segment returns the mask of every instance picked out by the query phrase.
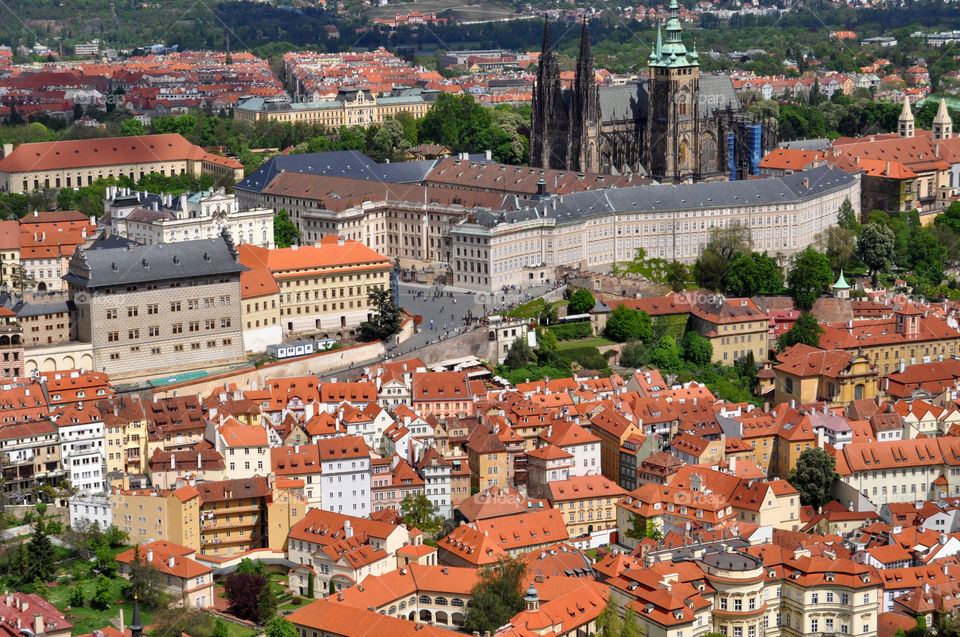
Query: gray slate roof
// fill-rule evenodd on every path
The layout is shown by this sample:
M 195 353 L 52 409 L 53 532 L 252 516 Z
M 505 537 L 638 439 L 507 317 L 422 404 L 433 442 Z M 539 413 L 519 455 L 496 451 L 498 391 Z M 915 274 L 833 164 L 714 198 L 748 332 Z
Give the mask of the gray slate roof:
M 600 87 L 598 92 L 601 115 L 604 122 L 626 121 L 632 119 L 645 119 L 648 115 L 649 80 L 640 82 L 632 82 L 622 85 Z M 740 104 L 730 76 L 702 74 L 699 79 L 700 85 L 701 113 L 703 117 L 710 117 L 718 110 L 725 110 L 728 106 L 735 112 L 740 109 Z
M 593 216 L 632 212 L 687 211 L 734 206 L 800 202 L 846 187 L 855 181 L 856 177 L 829 165 L 823 166 L 781 177 L 724 182 L 711 182 L 675 185 L 652 185 L 602 189 L 547 197 L 537 205 L 512 211 L 498 211 L 478 210 L 474 213 L 481 226 L 492 227 L 501 222 L 511 223 L 533 219 L 555 218 L 557 224 L 576 223 Z M 809 187 L 804 188 L 803 183 L 806 178 Z
M 436 161 L 430 160 L 380 164 L 359 151 L 349 150 L 274 156 L 266 161 L 258 170 L 236 184 L 235 189 L 260 193 L 280 172 L 286 171 L 381 181 L 392 183 L 412 183 L 423 180 Z
M 232 274 L 237 274 L 248 269 L 236 261 L 235 252 L 222 237 L 165 244 L 137 245 L 124 248 L 78 249 L 71 259 L 68 273 L 63 277 L 67 282 L 87 289 L 174 279 Z

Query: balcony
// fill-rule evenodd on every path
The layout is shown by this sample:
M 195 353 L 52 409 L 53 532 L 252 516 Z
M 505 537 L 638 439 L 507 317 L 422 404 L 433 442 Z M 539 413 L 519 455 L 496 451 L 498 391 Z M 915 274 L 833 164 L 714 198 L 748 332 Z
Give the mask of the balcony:
M 228 521 L 224 518 L 218 518 L 207 520 L 203 520 L 201 524 L 201 530 L 208 531 L 218 530 L 223 530 L 253 527 L 258 526 L 261 522 L 256 515 L 243 518 L 243 520 L 235 519 Z

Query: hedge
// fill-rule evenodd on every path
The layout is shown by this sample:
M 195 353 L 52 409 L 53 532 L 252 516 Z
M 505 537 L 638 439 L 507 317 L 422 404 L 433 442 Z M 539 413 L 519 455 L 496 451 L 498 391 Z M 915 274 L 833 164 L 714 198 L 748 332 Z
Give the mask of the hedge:
M 576 322 L 552 325 L 547 328 L 554 333 L 558 341 L 582 339 L 587 338 L 593 335 L 592 324 L 588 321 Z

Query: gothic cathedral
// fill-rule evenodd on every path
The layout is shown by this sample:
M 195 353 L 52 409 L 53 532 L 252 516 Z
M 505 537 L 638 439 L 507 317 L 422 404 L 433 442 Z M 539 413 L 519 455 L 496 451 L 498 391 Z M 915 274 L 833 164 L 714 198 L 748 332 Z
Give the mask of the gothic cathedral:
M 665 42 L 660 27 L 648 61 L 650 79 L 621 85 L 597 87 L 587 31 L 584 22 L 572 90 L 561 85 L 556 54 L 551 47 L 549 28 L 545 22 L 542 48 L 532 102 L 533 113 L 530 144 L 530 166 L 581 172 L 644 173 L 661 183 L 738 179 L 756 173 L 756 165 L 766 150 L 775 146 L 775 126 L 753 122 L 741 107 L 729 76 L 700 74 L 698 53 L 683 45 L 677 0 L 671 0 Z

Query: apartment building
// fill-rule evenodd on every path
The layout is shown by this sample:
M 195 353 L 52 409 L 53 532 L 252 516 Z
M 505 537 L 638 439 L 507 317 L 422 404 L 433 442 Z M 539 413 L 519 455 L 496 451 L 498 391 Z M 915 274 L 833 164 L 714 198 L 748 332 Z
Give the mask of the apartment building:
M 286 478 L 302 480 L 304 485 L 302 489 L 302 494 L 311 508 L 322 508 L 321 466 L 320 461 L 320 448 L 315 444 L 295 444 L 275 447 L 270 448 L 272 473 L 278 478 Z
M 424 482 L 424 491 L 426 496 L 435 508 L 439 517 L 444 520 L 452 518 L 452 486 L 451 482 L 452 462 L 444 457 L 433 447 L 428 447 L 416 465 Z
M 474 430 L 465 446 L 470 477 L 470 488 L 485 491 L 491 487 L 504 486 L 509 486 L 508 478 L 510 461 L 506 446 L 497 434 L 479 427 Z
M 766 361 L 769 346 L 769 318 L 749 299 L 742 298 L 722 299 L 718 297 L 714 299 L 699 299 L 690 304 L 691 318 L 691 327 L 710 341 L 713 348 L 712 361 L 729 365 L 752 352 L 756 361 Z
M 69 273 L 65 277 L 77 314 L 77 338 L 92 345 L 95 368 L 110 374 L 112 379 L 142 376 L 146 373 L 160 374 L 165 370 L 207 369 L 243 359 L 240 274 L 245 268 L 237 262 L 237 253 L 227 237 L 197 241 L 77 251 L 71 260 Z
M 777 356 L 779 363 L 774 366 L 774 401 L 778 403 L 795 401 L 797 405 L 824 401 L 832 405 L 845 405 L 854 400 L 873 399 L 878 395 L 879 378 L 876 365 L 866 355 L 848 351 L 829 351 L 816 348 L 800 343 L 789 348 Z
M 195 551 L 201 548 L 200 515 L 200 494 L 194 487 L 184 486 L 174 490 L 146 489 L 126 489 L 114 488 L 111 493 L 110 504 L 113 514 L 113 524 L 128 533 L 131 543 L 142 546 L 156 540 L 171 542 L 185 546 Z
M 267 548 L 282 549 L 293 525 L 300 521 L 307 514 L 307 503 L 289 492 L 275 489 L 267 477 L 256 476 L 249 478 L 197 482 L 196 487 L 200 494 L 200 514 L 201 554 L 225 557 L 241 554 L 254 549 Z
M 439 563 L 448 566 L 477 568 L 493 564 L 506 555 L 516 557 L 524 553 L 538 550 L 568 539 L 569 535 L 561 513 L 550 508 L 518 514 L 477 520 L 458 527 L 439 542 L 438 553 Z
M 575 538 L 589 536 L 601 530 L 616 528 L 616 502 L 628 493 L 614 482 L 600 475 L 570 477 L 564 480 L 550 481 L 547 497 L 552 507 L 563 516 L 569 536 Z
M 243 166 L 238 161 L 214 155 L 189 142 L 179 134 L 165 134 L 114 138 L 97 138 L 20 144 L 0 161 L 0 191 L 11 193 L 23 193 L 45 188 L 77 188 L 91 185 L 96 179 L 125 176 L 136 181 L 151 173 L 170 175 L 190 174 L 196 176 L 203 174 L 226 175 L 236 181 L 243 179 Z
M 64 474 L 61 464 L 61 454 L 58 427 L 47 419 L 38 419 L 34 421 L 8 423 L 0 427 L 0 457 L 3 461 L 3 482 L 2 487 L 8 494 L 29 493 L 33 488 L 42 484 L 58 484 Z
M 228 418 L 219 426 L 207 421 L 207 439 L 213 441 L 214 447 L 223 457 L 227 467 L 227 475 L 234 477 L 242 477 L 265 476 L 270 472 L 271 457 L 267 429 L 261 425 L 245 425 L 233 418 Z
M 342 436 L 317 441 L 320 463 L 320 478 L 321 506 L 324 510 L 354 516 L 366 517 L 371 512 L 371 463 L 370 452 L 363 438 L 358 436 Z
M 106 463 L 106 440 L 103 421 L 100 412 L 91 401 L 81 406 L 77 404 L 68 405 L 52 413 L 51 420 L 57 425 L 61 459 L 66 477 L 74 488 L 83 494 L 105 493 L 108 485 L 105 479 L 104 470 Z
M 620 410 L 606 409 L 593 416 L 588 427 L 589 432 L 600 440 L 601 468 L 602 475 L 615 482 L 620 479 L 620 449 L 625 442 L 632 437 L 642 437 L 644 434 L 636 424 L 623 415 Z
M 147 454 L 148 431 L 147 418 L 140 401 L 135 398 L 112 397 L 96 403 L 104 424 L 106 468 L 108 476 L 111 480 L 126 474 L 136 475 L 145 473 L 148 459 Z
M 387 289 L 391 268 L 389 260 L 360 243 L 329 235 L 314 244 L 280 249 L 268 250 L 249 245 L 240 247 L 240 262 L 251 269 L 268 269 L 276 281 L 279 289 L 280 320 L 285 333 L 304 332 L 323 332 L 325 337 L 336 336 L 340 331 L 354 328 L 371 317 L 373 309 L 368 297 L 372 288 Z

